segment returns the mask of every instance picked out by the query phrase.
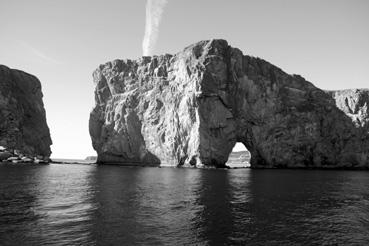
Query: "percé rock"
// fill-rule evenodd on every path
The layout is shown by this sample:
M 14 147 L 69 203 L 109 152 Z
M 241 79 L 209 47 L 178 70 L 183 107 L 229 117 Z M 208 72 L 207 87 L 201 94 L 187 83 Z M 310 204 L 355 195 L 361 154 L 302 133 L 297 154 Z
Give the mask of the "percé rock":
M 288 167 L 329 168 L 369 168 L 369 136 L 367 128 L 353 122 L 349 112 L 359 112 L 354 104 L 361 105 L 368 104 L 349 99 L 349 108 L 340 107 L 339 92 L 328 93 L 318 88 L 300 76 L 287 74 L 279 68 L 261 59 L 245 55 L 238 49 L 230 47 L 225 40 L 211 40 L 199 42 L 174 55 L 165 55 L 150 57 L 143 57 L 137 60 L 115 60 L 100 66 L 93 74 L 96 104 L 90 115 L 89 127 L 93 146 L 98 155 L 97 163 L 115 163 L 131 165 L 194 166 L 224 166 L 236 142 L 242 142 L 251 154 L 251 167 L 260 168 Z M 362 121 L 368 121 L 367 114 Z
M 38 158 L 49 157 L 51 153 L 50 146 L 52 143 L 50 136 L 49 129 L 47 125 L 45 111 L 42 99 L 43 95 L 41 89 L 41 82 L 34 76 L 19 70 L 12 69 L 0 64 L 0 146 L 4 146 L 12 155 L 20 156 L 19 159 L 23 156 L 38 157 Z

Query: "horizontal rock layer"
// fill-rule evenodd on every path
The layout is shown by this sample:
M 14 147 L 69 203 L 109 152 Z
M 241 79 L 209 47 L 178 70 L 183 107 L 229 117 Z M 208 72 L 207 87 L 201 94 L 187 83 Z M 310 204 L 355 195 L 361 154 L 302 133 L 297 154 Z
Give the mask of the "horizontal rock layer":
M 43 95 L 41 89 L 41 83 L 36 77 L 27 73 L 0 65 L 0 145 L 5 147 L 12 152 L 15 150 L 23 155 L 48 157 L 51 153 L 50 146 L 52 143 L 50 136 L 49 129 L 47 125 L 45 111 L 42 99 Z
M 341 92 L 326 92 L 318 88 L 300 76 L 287 74 L 277 67 L 261 59 L 245 55 L 238 49 L 230 47 L 225 40 L 200 41 L 175 55 L 166 55 L 142 58 L 137 60 L 115 60 L 102 65 L 93 73 L 96 104 L 90 115 L 90 131 L 93 147 L 98 152 L 98 163 L 115 163 L 131 165 L 208 166 L 223 167 L 235 143 L 242 142 L 251 153 L 251 166 L 256 168 L 286 167 L 353 168 L 365 168 L 369 166 L 369 139 L 368 130 L 365 126 L 368 116 L 352 117 L 366 110 L 367 99 L 348 99 L 348 105 L 341 103 Z

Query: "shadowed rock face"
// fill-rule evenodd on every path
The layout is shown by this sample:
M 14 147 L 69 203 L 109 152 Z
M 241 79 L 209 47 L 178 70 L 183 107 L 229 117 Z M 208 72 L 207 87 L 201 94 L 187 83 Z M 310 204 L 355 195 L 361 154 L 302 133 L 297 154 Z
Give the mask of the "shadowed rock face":
M 41 91 L 41 85 L 38 79 L 34 76 L 18 70 L 10 69 L 6 66 L 0 65 L 0 145 L 10 149 L 20 150 L 22 153 L 35 156 L 40 155 L 47 157 L 51 154 L 50 146 L 52 143 L 50 136 L 49 129 L 47 125 L 44 107 L 42 99 L 43 95 Z
M 201 41 L 186 48 L 178 54 L 149 57 L 144 57 L 136 61 L 128 60 L 116 60 L 102 65 L 93 73 L 96 105 L 90 115 L 90 130 L 93 146 L 98 154 L 98 162 L 107 163 L 165 165 L 214 166 L 221 167 L 225 164 L 232 149 L 236 142 L 242 142 L 251 153 L 251 166 L 260 168 L 271 167 L 369 167 L 369 136 L 367 128 L 355 123 L 340 104 L 336 94 L 341 92 L 324 92 L 300 76 L 287 74 L 277 67 L 261 59 L 243 55 L 241 51 L 231 47 L 223 40 Z

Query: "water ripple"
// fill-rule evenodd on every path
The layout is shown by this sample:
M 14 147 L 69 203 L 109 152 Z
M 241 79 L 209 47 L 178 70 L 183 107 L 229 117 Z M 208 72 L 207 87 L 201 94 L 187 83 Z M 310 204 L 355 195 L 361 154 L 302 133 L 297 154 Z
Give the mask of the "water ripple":
M 369 175 L 365 172 L 281 170 L 252 170 L 248 169 L 228 170 L 212 170 L 157 168 L 129 168 L 114 166 L 58 165 L 17 167 L 2 165 L 0 169 L 0 245 L 245 245 L 303 245 L 307 244 L 326 245 L 366 245 L 369 241 Z

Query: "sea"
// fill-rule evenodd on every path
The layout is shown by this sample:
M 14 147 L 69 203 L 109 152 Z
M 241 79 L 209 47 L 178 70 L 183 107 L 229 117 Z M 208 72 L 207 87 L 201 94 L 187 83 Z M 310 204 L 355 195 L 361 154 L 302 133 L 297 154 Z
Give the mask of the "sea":
M 369 171 L 319 170 L 255 170 L 247 168 L 239 169 L 208 169 L 131 167 L 111 165 L 49 164 L 51 165 L 11 164 L 0 164 L 0 245 L 254 245 L 369 245 Z

